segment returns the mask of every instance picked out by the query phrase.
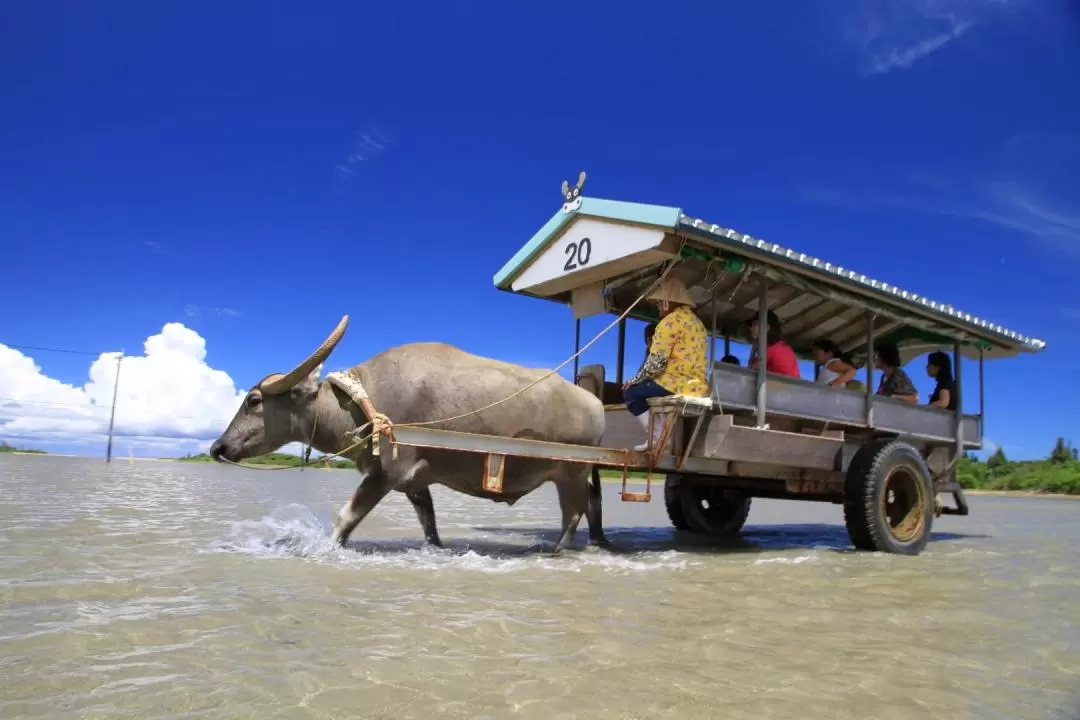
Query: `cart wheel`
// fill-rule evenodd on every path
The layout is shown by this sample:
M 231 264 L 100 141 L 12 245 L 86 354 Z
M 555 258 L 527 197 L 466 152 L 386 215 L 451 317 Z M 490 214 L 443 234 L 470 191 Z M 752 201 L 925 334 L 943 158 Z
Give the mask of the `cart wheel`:
M 665 507 L 671 524 L 678 530 L 685 531 L 691 529 L 682 508 L 682 502 L 680 493 L 682 476 L 677 474 L 670 474 L 665 477 L 664 492 Z
M 689 528 L 692 532 L 716 536 L 730 536 L 738 534 L 747 520 L 751 503 L 751 498 L 738 491 L 727 490 L 714 485 L 697 482 L 688 482 L 686 477 L 678 486 L 682 512 Z
M 858 549 L 909 555 L 918 555 L 929 541 L 934 515 L 934 495 L 930 473 L 923 458 L 915 448 L 896 439 L 886 438 L 867 443 L 858 450 L 849 467 L 846 479 L 844 510 L 845 522 L 853 545 Z

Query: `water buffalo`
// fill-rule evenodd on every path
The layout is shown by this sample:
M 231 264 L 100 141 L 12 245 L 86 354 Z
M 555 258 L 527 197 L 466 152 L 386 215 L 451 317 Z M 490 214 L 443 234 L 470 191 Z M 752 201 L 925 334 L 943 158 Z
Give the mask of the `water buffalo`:
M 506 457 L 502 493 L 484 490 L 485 454 L 399 446 L 396 458 L 384 441 L 377 456 L 369 443 L 348 453 L 363 477 L 358 489 L 337 514 L 333 538 L 343 547 L 354 529 L 390 490 L 404 492 L 414 507 L 428 543 L 441 547 L 429 485 L 441 484 L 464 494 L 512 504 L 549 480 L 555 484 L 562 512 L 562 532 L 554 551 L 562 551 L 572 539 L 583 513 L 587 518 L 591 543 L 608 546 L 602 528 L 600 479 L 597 469 L 586 464 Z M 347 371 L 361 382 L 375 410 L 396 423 L 434 421 L 467 413 L 509 396 L 547 373 L 471 354 L 445 343 L 423 342 L 394 347 Z M 347 434 L 370 421 L 364 410 L 336 385 L 319 379 L 323 363 L 346 331 L 347 315 L 315 353 L 289 373 L 268 375 L 250 390 L 224 433 L 213 443 L 210 452 L 215 460 L 237 461 L 275 451 L 289 442 L 306 442 L 323 453 L 341 452 L 355 441 Z M 599 398 L 554 374 L 513 399 L 479 413 L 433 426 L 437 429 L 596 446 L 605 430 L 604 410 Z

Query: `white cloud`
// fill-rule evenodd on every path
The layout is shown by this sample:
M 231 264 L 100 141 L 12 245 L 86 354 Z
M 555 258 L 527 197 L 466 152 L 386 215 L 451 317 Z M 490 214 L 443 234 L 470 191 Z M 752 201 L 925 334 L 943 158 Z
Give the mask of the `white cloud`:
M 143 354 L 122 358 L 114 431 L 116 455 L 126 455 L 130 447 L 136 455 L 166 455 L 205 451 L 209 444 L 227 425 L 245 394 L 224 371 L 212 368 L 206 362 L 206 342 L 199 334 L 180 323 L 166 323 L 159 333 L 146 338 Z M 116 377 L 118 353 L 103 353 L 89 365 L 88 381 L 81 386 L 70 385 L 44 374 L 32 358 L 15 349 L 0 344 L 0 437 L 12 443 L 36 448 L 45 445 L 99 443 L 103 452 Z
M 860 71 L 865 75 L 883 74 L 894 70 L 911 68 L 918 61 L 938 51 L 964 35 L 972 28 L 987 21 L 994 12 L 1009 5 L 1009 0 L 859 0 L 853 3 L 829 4 L 829 12 L 842 12 L 841 31 L 846 41 L 858 51 Z
M 185 309 L 185 316 L 193 318 L 198 317 L 204 313 L 218 316 L 219 317 L 225 317 L 236 318 L 241 317 L 242 313 L 232 308 L 219 308 L 195 305 L 196 304 L 188 304 Z
M 906 47 L 893 48 L 882 54 L 871 58 L 869 64 L 865 70 L 866 74 L 876 74 L 885 73 L 895 69 L 906 69 L 911 67 L 916 61 L 942 48 L 951 41 L 963 35 L 973 24 L 966 22 L 950 22 L 951 26 L 945 31 Z
M 1030 238 L 1061 267 L 1071 268 L 1080 257 L 1080 207 L 1073 191 L 1073 179 L 1080 170 L 1080 134 L 1055 135 L 1029 133 L 1011 138 L 999 155 L 995 168 L 979 178 L 973 174 L 955 181 L 923 173 L 906 182 L 895 180 L 886 190 L 872 191 L 870 179 L 855 188 L 842 190 L 815 185 L 799 188 L 799 195 L 806 202 L 831 205 L 856 210 L 895 208 L 978 221 L 1016 232 L 1022 237 Z
M 355 175 L 359 165 L 365 163 L 384 152 L 389 144 L 390 140 L 381 130 L 374 128 L 368 128 L 357 132 L 354 137 L 350 151 L 345 160 L 335 165 L 335 170 L 339 178 L 345 179 Z

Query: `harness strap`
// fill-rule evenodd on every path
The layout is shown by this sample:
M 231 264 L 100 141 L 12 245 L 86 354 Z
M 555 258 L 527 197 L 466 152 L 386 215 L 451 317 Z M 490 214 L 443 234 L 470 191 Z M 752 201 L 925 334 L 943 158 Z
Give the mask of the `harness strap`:
M 347 394 L 353 402 L 360 406 L 369 419 L 372 427 L 372 454 L 376 456 L 380 455 L 379 440 L 380 435 L 390 436 L 393 423 L 387 416 L 377 411 L 370 399 L 360 379 L 350 371 L 332 372 L 327 375 L 326 380 Z

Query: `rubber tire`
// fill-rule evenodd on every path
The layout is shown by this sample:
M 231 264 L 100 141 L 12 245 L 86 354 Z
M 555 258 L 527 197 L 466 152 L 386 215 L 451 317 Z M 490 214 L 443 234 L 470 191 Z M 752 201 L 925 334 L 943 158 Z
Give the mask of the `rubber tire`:
M 670 474 L 665 477 L 664 492 L 665 507 L 670 521 L 675 530 L 688 531 L 690 526 L 683 511 L 681 494 L 680 493 L 682 476 L 677 474 Z
M 682 514 L 691 532 L 717 537 L 729 537 L 737 535 L 742 529 L 749 515 L 752 498 L 737 491 L 727 490 L 711 484 L 695 482 L 689 478 L 683 477 L 676 486 Z M 700 504 L 703 499 L 709 500 L 711 518 L 704 515 Z
M 849 536 L 856 549 L 906 555 L 917 555 L 924 549 L 930 538 L 934 516 L 934 492 L 929 469 L 920 453 L 911 445 L 893 438 L 883 438 L 866 443 L 857 451 L 848 468 L 845 485 L 844 517 Z M 885 489 L 884 481 L 889 472 L 898 465 L 906 466 L 922 487 L 924 502 L 923 530 L 916 538 L 906 543 L 899 542 L 888 528 L 888 520 L 880 511 L 882 494 Z

